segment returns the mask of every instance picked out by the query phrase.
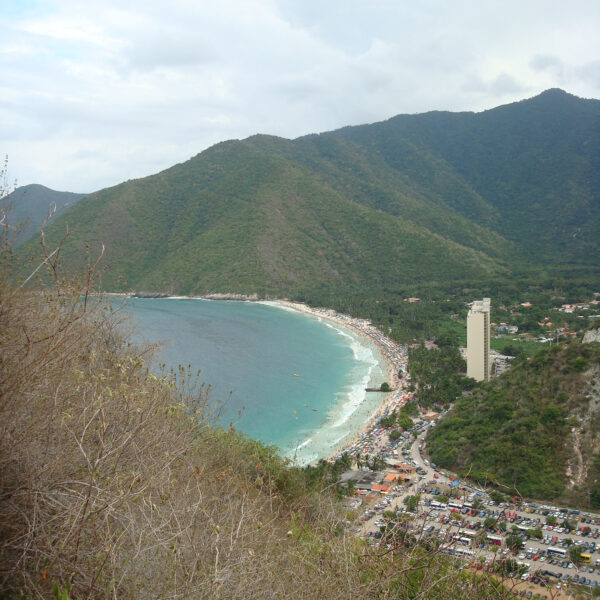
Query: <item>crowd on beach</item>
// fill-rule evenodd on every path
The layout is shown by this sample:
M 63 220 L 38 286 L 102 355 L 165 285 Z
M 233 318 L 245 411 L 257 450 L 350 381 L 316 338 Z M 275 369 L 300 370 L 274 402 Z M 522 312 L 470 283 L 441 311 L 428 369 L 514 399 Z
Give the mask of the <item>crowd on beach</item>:
M 389 442 L 387 430 L 378 426 L 380 419 L 389 415 L 401 407 L 412 398 L 412 394 L 409 390 L 409 375 L 407 367 L 408 358 L 406 348 L 387 337 L 367 320 L 354 318 L 331 309 L 309 307 L 305 304 L 286 302 L 285 305 L 296 310 L 334 322 L 353 331 L 359 335 L 367 338 L 376 345 L 385 363 L 385 369 L 391 391 L 383 395 L 382 404 L 363 430 L 341 449 L 339 449 L 331 459 L 341 456 L 342 452 L 354 457 L 360 455 L 364 457 L 384 454 L 388 450 Z

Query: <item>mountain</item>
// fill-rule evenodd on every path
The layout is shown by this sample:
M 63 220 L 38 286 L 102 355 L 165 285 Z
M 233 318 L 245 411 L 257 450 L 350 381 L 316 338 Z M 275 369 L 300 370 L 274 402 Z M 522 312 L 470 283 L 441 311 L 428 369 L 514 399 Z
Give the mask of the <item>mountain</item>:
M 597 424 L 600 418 L 600 344 L 573 342 L 554 346 L 539 351 L 529 360 L 521 361 L 505 374 L 480 388 L 470 397 L 459 399 L 450 411 L 428 434 L 427 445 L 432 460 L 442 466 L 481 482 L 494 483 L 509 494 L 549 500 L 557 498 L 600 509 L 600 431 Z
M 19 228 L 16 245 L 20 245 L 39 232 L 45 220 L 50 216 L 49 222 L 56 218 L 69 207 L 74 205 L 86 195 L 69 192 L 59 192 L 38 184 L 32 184 L 19 187 L 6 197 L 3 202 L 8 208 L 7 220 L 10 226 Z
M 56 243 L 68 225 L 71 233 L 62 253 L 69 267 L 80 270 L 86 263 L 86 247 L 95 256 L 102 242 L 106 245 L 104 287 L 194 294 L 229 292 L 302 297 L 317 290 L 397 290 L 408 284 L 490 278 L 510 272 L 516 266 L 535 267 L 597 265 L 600 234 L 600 100 L 582 100 L 559 90 L 550 90 L 534 98 L 480 113 L 433 113 L 397 116 L 387 121 L 288 140 L 265 135 L 219 143 L 186 162 L 144 179 L 131 181 L 89 195 L 48 228 L 49 243 Z
M 500 263 L 480 250 L 443 237 L 414 221 L 369 207 L 343 194 L 299 164 L 250 141 L 221 143 L 191 160 L 152 177 L 123 184 L 94 194 L 74 207 L 47 232 L 50 245 L 57 242 L 67 223 L 72 234 L 62 254 L 76 270 L 84 267 L 86 245 L 95 253 L 102 241 L 106 245 L 104 285 L 111 289 L 142 289 L 194 294 L 223 291 L 281 295 L 327 286 L 381 288 L 419 279 L 478 276 L 503 270 Z
M 476 114 L 436 112 L 412 116 L 402 115 L 376 125 L 347 128 L 334 134 L 356 141 L 380 153 L 386 162 L 415 178 L 431 176 L 417 165 L 410 165 L 400 143 L 413 145 L 421 153 L 430 153 L 445 167 L 451 170 L 472 193 L 450 193 L 443 187 L 440 192 L 457 212 L 493 229 L 539 260 L 587 263 L 597 262 L 600 225 L 600 101 L 580 99 L 561 90 L 551 89 L 534 98 Z

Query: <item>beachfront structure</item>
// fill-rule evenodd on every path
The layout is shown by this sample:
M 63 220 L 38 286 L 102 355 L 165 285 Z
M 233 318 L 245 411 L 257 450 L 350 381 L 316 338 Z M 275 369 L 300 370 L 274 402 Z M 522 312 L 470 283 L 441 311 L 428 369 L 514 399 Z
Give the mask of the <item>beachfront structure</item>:
M 491 372 L 490 349 L 490 298 L 485 298 L 481 301 L 474 301 L 467 317 L 467 376 L 479 381 L 489 381 Z

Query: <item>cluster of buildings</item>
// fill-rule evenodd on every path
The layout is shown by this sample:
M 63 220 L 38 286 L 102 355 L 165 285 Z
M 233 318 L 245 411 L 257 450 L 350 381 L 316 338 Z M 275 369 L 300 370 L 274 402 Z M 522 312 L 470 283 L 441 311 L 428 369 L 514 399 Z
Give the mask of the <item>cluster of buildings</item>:
M 574 303 L 569 304 L 567 303 L 560 305 L 562 306 L 557 309 L 561 312 L 569 314 L 575 313 L 580 311 L 584 311 L 595 310 L 600 304 L 600 293 L 594 293 L 594 299 L 590 301 L 586 302 Z
M 348 471 L 342 475 L 341 480 L 344 484 L 349 481 L 353 481 L 354 487 L 359 493 L 366 494 L 372 493 L 387 494 L 397 490 L 399 485 L 405 484 L 413 480 L 416 476 L 416 467 L 412 465 L 394 461 L 387 464 L 389 469 L 382 472 L 366 471 Z
M 498 375 L 508 369 L 510 357 L 499 355 L 490 350 L 490 314 L 491 302 L 489 298 L 485 298 L 473 302 L 467 316 L 467 347 L 466 351 L 467 371 L 467 376 L 479 381 L 489 381 L 492 375 L 492 365 L 495 365 L 494 374 Z M 600 291 L 594 294 L 594 299 L 587 302 L 564 304 L 557 310 L 566 313 L 572 313 L 591 310 L 600 304 Z M 513 334 L 518 331 L 518 327 L 503 323 L 498 326 L 498 332 Z M 577 336 L 576 332 L 567 331 L 561 327 L 553 332 L 554 336 Z M 552 327 L 553 323 L 547 318 L 538 324 L 545 327 Z M 540 336 L 537 340 L 543 342 L 550 341 L 551 338 Z M 521 306 L 530 308 L 531 302 L 523 302 Z M 600 315 L 590 315 L 590 318 L 600 318 Z

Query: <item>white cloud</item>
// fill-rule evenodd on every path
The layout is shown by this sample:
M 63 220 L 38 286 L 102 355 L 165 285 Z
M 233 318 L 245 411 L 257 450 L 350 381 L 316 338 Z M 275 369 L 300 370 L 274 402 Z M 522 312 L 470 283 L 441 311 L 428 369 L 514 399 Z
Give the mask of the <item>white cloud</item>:
M 600 2 L 579 0 L 549 5 L 544 1 L 495 0 L 477 5 L 463 0 L 450 3 L 437 0 L 410 3 L 382 0 L 367 3 L 357 0 L 223 0 L 218 2 L 179 0 L 171 2 L 51 0 L 39 5 L 22 2 L 19 9 L 0 16 L 1 86 L 2 154 L 9 154 L 9 170 L 23 183 L 39 182 L 57 189 L 89 191 L 134 177 L 146 175 L 186 159 L 218 141 L 260 132 L 292 137 L 346 125 L 385 119 L 397 114 L 441 110 L 481 110 L 533 95 L 549 87 L 561 87 L 581 96 L 598 97 L 600 90 Z

